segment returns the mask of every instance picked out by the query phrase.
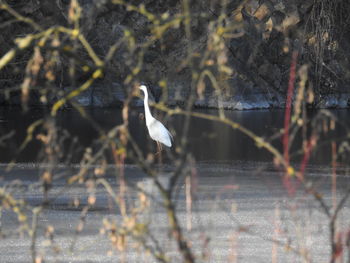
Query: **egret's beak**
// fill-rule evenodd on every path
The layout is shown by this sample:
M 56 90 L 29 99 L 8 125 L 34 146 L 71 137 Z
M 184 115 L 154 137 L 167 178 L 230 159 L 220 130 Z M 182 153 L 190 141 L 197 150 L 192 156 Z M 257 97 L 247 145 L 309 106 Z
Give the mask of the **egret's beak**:
M 136 97 L 141 97 L 141 91 L 138 85 L 135 85 L 133 88 L 132 95 Z
M 144 97 L 144 95 L 140 88 L 138 86 L 137 91 L 137 96 L 141 99 L 145 98 Z

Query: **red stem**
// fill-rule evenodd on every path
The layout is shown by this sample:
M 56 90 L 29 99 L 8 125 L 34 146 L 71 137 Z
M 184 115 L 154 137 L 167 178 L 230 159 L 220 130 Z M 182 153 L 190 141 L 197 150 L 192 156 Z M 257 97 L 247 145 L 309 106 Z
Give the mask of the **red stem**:
M 312 135 L 310 139 L 307 142 L 306 148 L 304 154 L 301 164 L 300 169 L 300 175 L 299 179 L 302 180 L 304 179 L 304 175 L 306 167 L 306 165 L 307 165 L 313 148 L 316 144 L 317 140 L 317 136 L 313 135 Z
M 283 148 L 284 150 L 284 158 L 288 166 L 289 164 L 289 130 L 291 114 L 292 98 L 293 97 L 296 68 L 297 59 L 298 55 L 298 51 L 293 51 L 292 56 L 292 60 L 291 64 L 289 80 L 287 94 L 286 107 L 285 111 L 284 124 Z

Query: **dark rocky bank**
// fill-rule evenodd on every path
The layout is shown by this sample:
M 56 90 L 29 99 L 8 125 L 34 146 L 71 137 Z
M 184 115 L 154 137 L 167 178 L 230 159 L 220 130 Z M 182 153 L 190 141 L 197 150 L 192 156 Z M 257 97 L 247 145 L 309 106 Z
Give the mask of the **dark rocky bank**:
M 170 105 L 184 105 L 191 93 L 196 94 L 195 106 L 201 107 L 237 109 L 284 108 L 289 76 L 292 51 L 298 51 L 295 86 L 294 93 L 299 92 L 301 85 L 304 99 L 308 107 L 345 108 L 349 107 L 350 53 L 349 43 L 350 39 L 350 3 L 345 0 L 298 0 L 228 1 L 224 7 L 221 1 L 189 1 L 190 22 L 186 28 L 184 1 L 173 0 L 119 1 L 81 1 L 75 6 L 68 0 L 52 1 L 19 0 L 4 2 L 19 14 L 36 22 L 43 30 L 60 25 L 71 29 L 79 22 L 79 29 L 99 58 L 104 61 L 103 73 L 84 91 L 71 100 L 85 106 L 108 107 L 121 105 L 129 97 L 132 85 L 141 81 L 149 85 L 153 91 L 160 91 L 157 97 Z M 12 49 L 17 50 L 15 58 L 0 70 L 0 101 L 2 105 L 27 103 L 31 105 L 52 104 L 86 82 L 98 67 L 89 54 L 79 41 L 61 33 L 49 37 L 46 44 L 38 48 L 39 40 L 20 50 L 18 38 L 40 31 L 24 21 L 14 21 L 14 15 L 2 8 L 0 12 L 0 23 L 2 30 L 0 37 L 0 56 L 4 57 Z M 307 78 L 302 85 L 303 74 L 300 70 L 303 65 L 307 65 Z M 202 80 L 192 81 L 193 77 L 209 71 Z M 25 87 L 30 89 L 29 98 L 24 98 Z M 112 56 L 108 58 L 112 46 L 117 47 Z M 74 14 L 81 12 L 80 16 L 74 21 Z M 33 70 L 36 64 L 38 71 Z

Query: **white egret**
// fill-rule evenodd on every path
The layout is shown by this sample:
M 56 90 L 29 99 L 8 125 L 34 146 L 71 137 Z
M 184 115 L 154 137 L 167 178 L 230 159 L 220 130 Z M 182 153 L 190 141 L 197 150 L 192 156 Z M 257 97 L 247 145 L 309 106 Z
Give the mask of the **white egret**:
M 163 124 L 152 116 L 149 108 L 148 99 L 148 93 L 147 88 L 144 84 L 139 87 L 144 93 L 144 105 L 146 124 L 150 137 L 157 142 L 158 150 L 159 153 L 162 149 L 162 147 L 161 143 L 168 147 L 172 147 L 172 142 L 170 141 L 174 138 L 171 134 Z

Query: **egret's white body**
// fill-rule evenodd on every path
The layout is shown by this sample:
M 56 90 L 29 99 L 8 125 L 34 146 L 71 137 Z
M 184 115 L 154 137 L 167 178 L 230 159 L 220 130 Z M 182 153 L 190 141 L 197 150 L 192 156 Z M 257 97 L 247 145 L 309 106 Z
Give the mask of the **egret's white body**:
M 149 108 L 148 99 L 148 94 L 147 87 L 141 84 L 140 88 L 144 93 L 144 105 L 145 113 L 146 125 L 148 129 L 149 134 L 152 139 L 155 140 L 160 148 L 161 150 L 161 145 L 158 143 L 161 143 L 168 147 L 172 147 L 172 141 L 171 143 L 172 136 L 171 134 L 161 122 L 157 120 L 152 116 Z

